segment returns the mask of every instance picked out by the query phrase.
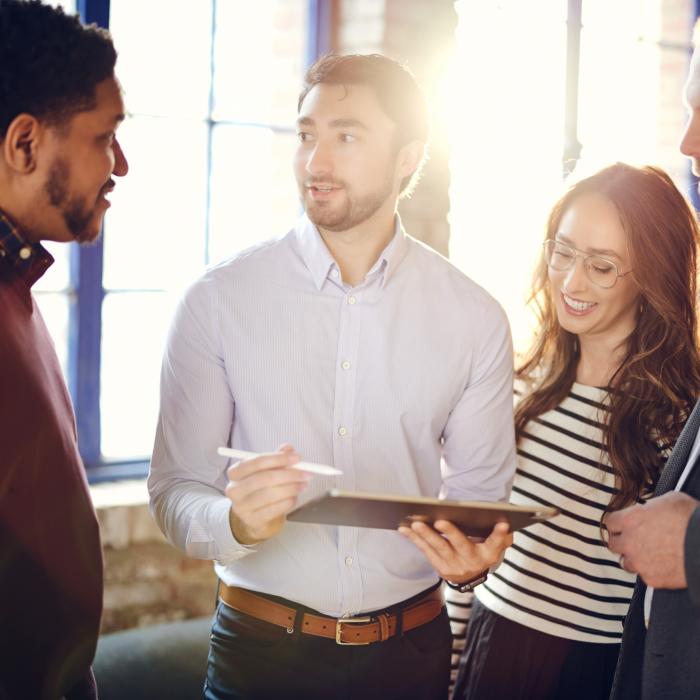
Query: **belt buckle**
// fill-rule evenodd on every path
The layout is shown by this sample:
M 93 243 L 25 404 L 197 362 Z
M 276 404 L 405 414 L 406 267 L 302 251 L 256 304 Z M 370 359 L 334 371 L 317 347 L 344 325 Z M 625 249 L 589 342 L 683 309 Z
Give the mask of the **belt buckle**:
M 363 616 L 361 617 L 348 617 L 338 618 L 336 621 L 335 640 L 338 645 L 367 645 L 371 642 L 361 642 L 343 641 L 341 637 L 342 633 L 342 624 L 362 624 L 371 622 L 371 616 Z

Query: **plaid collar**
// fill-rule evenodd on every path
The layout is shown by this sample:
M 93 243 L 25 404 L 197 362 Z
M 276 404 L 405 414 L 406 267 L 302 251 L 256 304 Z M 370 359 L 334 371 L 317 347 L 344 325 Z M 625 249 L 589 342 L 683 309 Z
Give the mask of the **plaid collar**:
M 32 244 L 25 241 L 20 234 L 19 230 L 7 216 L 0 209 L 0 263 L 9 264 L 30 287 L 44 274 L 54 261 L 53 257 L 38 243 Z

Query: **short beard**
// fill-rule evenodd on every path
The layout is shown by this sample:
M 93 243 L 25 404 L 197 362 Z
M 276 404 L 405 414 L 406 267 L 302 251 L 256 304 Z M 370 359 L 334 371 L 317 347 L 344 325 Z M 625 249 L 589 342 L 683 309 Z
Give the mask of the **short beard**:
M 326 210 L 323 205 L 319 205 L 313 202 L 308 202 L 305 196 L 307 183 L 302 184 L 302 201 L 308 217 L 316 227 L 333 232 L 340 232 L 349 230 L 365 222 L 387 201 L 393 189 L 393 166 L 387 170 L 385 179 L 379 189 L 361 198 L 353 199 L 352 193 L 343 182 L 332 181 L 336 184 L 342 186 L 347 196 L 345 204 L 341 209 L 331 210 Z
M 69 231 L 78 242 L 82 243 L 94 241 L 96 235 L 90 226 L 95 212 L 88 209 L 85 198 L 77 196 L 70 198 L 68 190 L 68 184 L 70 180 L 70 168 L 67 162 L 58 157 L 51 166 L 44 186 L 51 205 L 59 210 Z

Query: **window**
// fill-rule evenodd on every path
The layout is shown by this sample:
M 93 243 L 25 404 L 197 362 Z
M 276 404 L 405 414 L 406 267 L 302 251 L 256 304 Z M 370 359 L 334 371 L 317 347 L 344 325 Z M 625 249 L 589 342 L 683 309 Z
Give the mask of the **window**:
M 108 7 L 110 27 L 119 55 L 116 71 L 124 90 L 128 116 L 119 133 L 130 168 L 128 176 L 117 181 L 101 242 L 94 246 L 49 246 L 58 261 L 37 287 L 41 306 L 56 343 L 75 403 L 81 450 L 92 480 L 143 472 L 152 444 L 157 413 L 160 366 L 167 330 L 177 301 L 187 285 L 211 265 L 258 241 L 284 233 L 300 214 L 291 163 L 295 140 L 296 99 L 306 65 L 318 55 L 320 4 L 306 0 L 268 0 L 262 4 L 239 0 L 148 0 L 78 0 L 78 9 L 87 21 L 99 20 Z
M 566 75 L 567 6 L 568 2 L 526 3 L 517 0 L 483 3 L 458 0 L 456 4 L 459 20 L 455 53 L 445 87 L 451 155 L 451 259 L 499 300 L 509 315 L 516 349 L 524 350 L 529 342 L 532 322 L 524 304 L 542 240 L 546 217 L 562 190 L 566 80 L 573 81 L 575 74 Z M 577 171 L 592 171 L 621 159 L 634 164 L 653 163 L 666 168 L 683 192 L 690 193 L 688 162 L 677 150 L 684 119 L 680 96 L 690 54 L 692 3 L 663 3 L 659 0 L 621 0 L 611 3 L 583 0 L 578 99 L 578 140 L 583 145 Z

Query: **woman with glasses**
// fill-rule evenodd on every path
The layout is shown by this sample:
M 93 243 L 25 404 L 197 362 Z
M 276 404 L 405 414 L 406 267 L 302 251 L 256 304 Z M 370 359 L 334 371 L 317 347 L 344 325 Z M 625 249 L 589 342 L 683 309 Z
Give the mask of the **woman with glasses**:
M 531 296 L 539 315 L 539 331 L 517 374 L 516 432 L 518 443 L 518 466 L 510 500 L 558 507 L 560 516 L 518 532 L 500 567 L 477 589 L 455 689 L 455 699 L 608 699 L 635 576 L 624 571 L 604 542 L 604 515 L 649 495 L 700 389 L 700 364 L 696 328 L 696 264 L 698 229 L 695 216 L 668 176 L 659 168 L 615 164 L 574 185 L 552 209 Z

